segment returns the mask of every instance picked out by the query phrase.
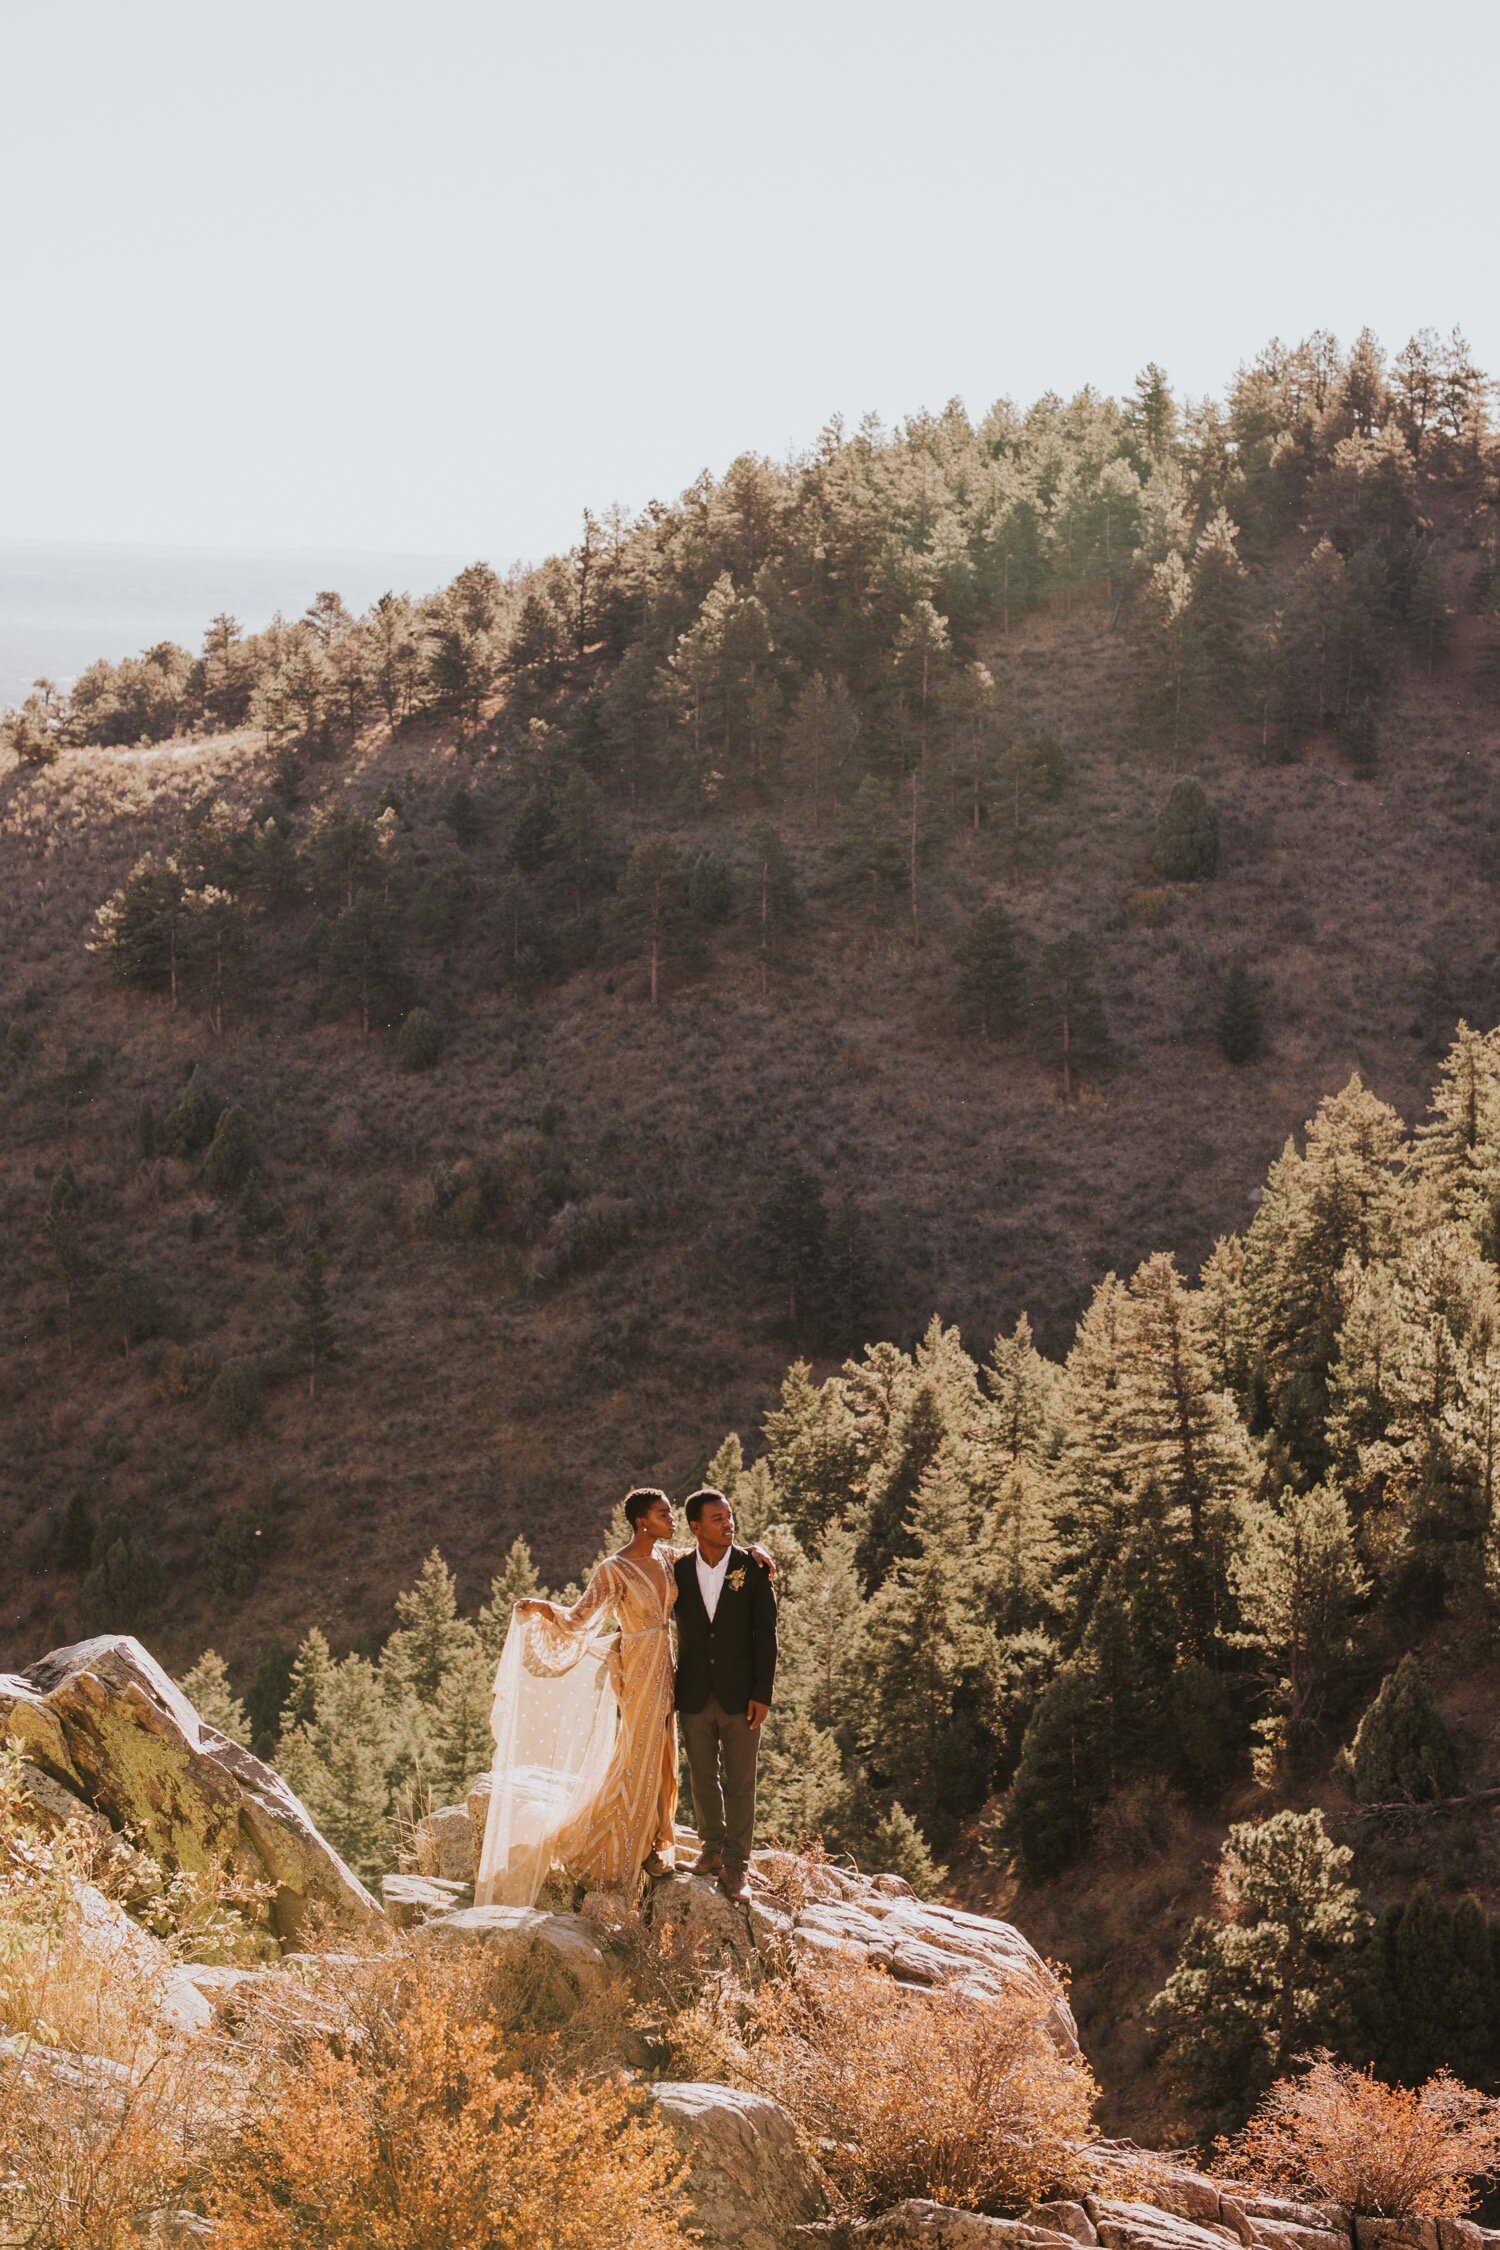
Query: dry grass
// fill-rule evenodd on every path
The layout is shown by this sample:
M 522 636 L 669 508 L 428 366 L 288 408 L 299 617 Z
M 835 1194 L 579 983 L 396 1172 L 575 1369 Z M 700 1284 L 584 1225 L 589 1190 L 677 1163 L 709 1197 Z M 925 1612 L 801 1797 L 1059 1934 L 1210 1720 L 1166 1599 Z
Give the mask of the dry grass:
M 1500 2171 L 1500 2103 L 1441 2071 L 1417 2090 L 1386 2086 L 1369 2073 L 1338 2064 L 1323 2055 L 1301 2076 L 1277 2083 L 1239 2136 L 1218 2146 L 1226 2166 L 1261 2187 L 1303 2194 L 1351 2213 L 1397 2219 L 1457 2217 L 1477 2202 L 1476 2184 Z
M 1089 2140 L 1096 2089 L 1086 2064 L 1062 2058 L 1048 2033 L 1046 2004 L 1017 1990 L 1000 2002 L 975 2000 L 953 1988 L 916 1994 L 864 1966 L 802 1963 L 791 1976 L 762 1986 L 744 2009 L 742 2079 L 789 2108 L 851 2211 L 868 2213 L 909 2197 L 927 2197 L 962 2208 L 995 2212 L 1021 2209 L 1050 2193 L 1078 2189 L 1087 2166 L 1078 2151 Z

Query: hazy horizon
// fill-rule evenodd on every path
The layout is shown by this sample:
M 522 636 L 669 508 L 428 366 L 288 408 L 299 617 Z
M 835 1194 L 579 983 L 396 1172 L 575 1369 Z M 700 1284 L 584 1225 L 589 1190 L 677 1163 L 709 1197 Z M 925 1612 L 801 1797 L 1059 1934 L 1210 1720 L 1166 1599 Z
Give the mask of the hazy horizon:
M 332 586 L 359 612 L 388 589 L 421 595 L 446 582 L 475 555 L 449 556 L 316 547 L 239 549 L 185 544 L 0 539 L 0 709 L 21 700 L 40 676 L 66 688 L 86 665 L 101 657 L 116 661 L 166 639 L 196 651 L 211 616 L 227 608 L 250 631 L 262 629 L 276 613 L 299 616 L 316 592 Z
M 1481 365 L 1500 365 L 1500 305 L 1483 285 L 1497 198 L 1488 110 L 1500 52 L 1500 13 L 1465 0 L 1434 0 L 1417 39 L 1387 0 L 1266 0 L 1252 12 L 1164 0 L 1127 14 L 1098 0 L 1049 16 L 1010 0 L 935 0 L 919 17 L 893 0 L 767 0 L 755 19 L 658 0 L 626 13 L 591 0 L 548 14 L 505 0 L 446 0 L 419 15 L 401 0 L 205 12 L 183 0 L 66 0 L 0 19 L 0 64 L 10 98 L 0 169 L 10 223 L 0 238 L 0 291 L 15 332 L 0 369 L 7 535 L 38 540 L 284 551 L 296 547 L 540 557 L 574 541 L 584 507 L 637 509 L 750 450 L 783 457 L 836 413 L 894 420 L 960 396 L 977 416 L 999 395 L 1125 388 L 1151 358 L 1190 396 L 1218 390 L 1270 338 L 1373 327 L 1392 351 L 1416 328 L 1464 326 Z

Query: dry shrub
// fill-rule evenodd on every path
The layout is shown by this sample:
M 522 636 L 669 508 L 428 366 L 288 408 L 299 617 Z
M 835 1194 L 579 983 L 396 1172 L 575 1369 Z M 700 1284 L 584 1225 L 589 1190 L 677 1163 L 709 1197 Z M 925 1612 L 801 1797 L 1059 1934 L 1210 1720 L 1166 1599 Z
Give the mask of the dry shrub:
M 268 2075 L 262 2104 L 216 2170 L 207 2192 L 218 2250 L 400 2250 L 653 2250 L 685 2246 L 680 2162 L 665 2126 L 638 2115 L 638 2098 L 616 2079 L 572 2084 L 522 2075 L 501 2029 L 472 2008 L 484 1984 L 469 1963 L 449 1964 L 420 1953 L 373 1968 L 360 1985 L 357 2036 L 341 2030 L 303 2037 L 286 2066 L 278 2100 L 275 2074 Z
M 794 1974 L 760 1988 L 746 2010 L 742 2077 L 753 2087 L 784 2103 L 814 2144 L 831 2179 L 851 2210 L 867 2212 L 913 2196 L 980 2211 L 1017 2210 L 1078 2181 L 1079 2145 L 1088 2141 L 1097 2090 L 1085 2063 L 1062 2056 L 1049 2033 L 1049 2009 L 1041 1997 L 1018 1988 L 987 2000 L 951 1987 L 915 1993 L 868 1966 L 832 1961 L 799 1964 Z
M 98 1836 L 80 1821 L 47 1830 L 30 1817 L 15 1752 L 0 1750 L 0 2240 L 43 2250 L 138 2250 L 141 2214 L 175 2205 L 188 2193 L 223 2125 L 229 2095 L 218 2041 L 182 2037 L 162 2018 L 161 1998 L 179 1954 L 118 1918 L 93 1878 L 110 1873 Z
M 1256 2185 L 1302 2193 L 1358 2214 L 1396 2219 L 1458 2217 L 1476 2202 L 1473 2182 L 1491 2177 L 1500 2165 L 1500 2104 L 1442 2070 L 1416 2090 L 1387 2086 L 1372 2075 L 1319 2055 L 1303 2075 L 1276 2083 L 1240 2135 L 1217 2145 L 1224 2160 Z

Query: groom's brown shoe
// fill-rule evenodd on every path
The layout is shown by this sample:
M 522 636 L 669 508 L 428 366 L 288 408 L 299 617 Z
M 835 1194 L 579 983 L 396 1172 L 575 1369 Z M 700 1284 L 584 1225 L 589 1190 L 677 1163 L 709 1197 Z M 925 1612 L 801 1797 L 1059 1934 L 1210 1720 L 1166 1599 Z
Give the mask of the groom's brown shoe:
M 689 1870 L 690 1874 L 708 1877 L 722 1876 L 724 1863 L 720 1855 L 706 1851 L 692 1864 Z
M 744 1870 L 727 1867 L 720 1873 L 718 1886 L 722 1894 L 734 1901 L 744 1901 L 748 1895 L 746 1874 Z

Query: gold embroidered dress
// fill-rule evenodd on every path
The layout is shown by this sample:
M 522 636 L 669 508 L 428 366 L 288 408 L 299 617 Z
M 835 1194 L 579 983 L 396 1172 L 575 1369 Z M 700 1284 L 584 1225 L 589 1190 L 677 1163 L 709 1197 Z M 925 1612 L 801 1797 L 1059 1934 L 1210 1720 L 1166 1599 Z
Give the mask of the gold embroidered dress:
M 647 1856 L 671 1848 L 678 1790 L 670 1618 L 676 1597 L 673 1549 L 659 1544 L 649 1562 L 616 1555 L 598 1566 L 578 1604 L 513 1618 L 497 1675 L 493 1714 L 496 1754 L 476 1903 L 531 1905 L 551 1869 L 558 1866 L 593 1888 L 633 1890 Z

